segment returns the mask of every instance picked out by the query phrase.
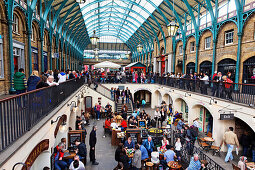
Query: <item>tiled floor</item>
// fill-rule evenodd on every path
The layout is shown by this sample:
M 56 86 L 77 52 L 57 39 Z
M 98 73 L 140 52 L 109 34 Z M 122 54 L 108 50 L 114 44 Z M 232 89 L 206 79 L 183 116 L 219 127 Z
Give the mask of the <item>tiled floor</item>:
M 86 169 L 91 170 L 112 170 L 117 164 L 114 157 L 116 147 L 111 145 L 111 139 L 108 135 L 106 138 L 103 138 L 104 133 L 103 128 L 103 124 L 104 120 L 96 121 L 92 120 L 94 121 L 91 121 L 91 125 L 87 128 L 88 135 L 87 136 L 86 142 L 88 153 L 89 151 L 89 144 L 88 146 L 89 140 L 89 134 L 94 123 L 98 126 L 97 135 L 96 155 L 97 162 L 99 162 L 99 165 L 93 166 L 95 165 L 91 165 L 91 163 L 89 160 L 89 155 L 87 158 L 87 164 Z M 216 156 L 212 156 L 211 152 L 210 152 L 206 154 L 220 165 L 227 170 L 232 170 L 232 164 L 230 163 L 224 163 L 225 153 L 221 153 L 221 157 Z M 145 108 L 146 112 L 152 116 L 154 114 L 154 110 L 153 110 L 149 108 Z M 233 156 L 235 157 L 234 162 L 236 164 L 237 164 L 238 156 Z

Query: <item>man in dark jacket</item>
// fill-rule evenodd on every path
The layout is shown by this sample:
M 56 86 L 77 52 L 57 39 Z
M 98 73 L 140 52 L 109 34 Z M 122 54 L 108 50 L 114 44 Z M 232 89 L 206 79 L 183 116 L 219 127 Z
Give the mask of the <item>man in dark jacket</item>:
M 13 86 L 16 91 L 16 94 L 20 94 L 25 92 L 27 87 L 27 83 L 26 78 L 24 73 L 24 69 L 22 68 L 20 68 L 19 71 L 14 74 L 13 79 Z
M 76 138 L 75 142 L 75 146 L 76 145 L 78 150 L 76 152 L 78 156 L 79 154 L 80 159 L 84 159 L 85 160 L 84 163 L 86 163 L 87 150 L 86 147 L 85 143 L 81 143 L 78 138 L 77 140 Z
M 90 148 L 90 160 L 92 163 L 92 165 L 97 165 L 100 163 L 96 162 L 95 155 L 95 146 L 97 141 L 96 134 L 97 126 L 93 126 L 93 128 L 90 134 L 89 142 Z

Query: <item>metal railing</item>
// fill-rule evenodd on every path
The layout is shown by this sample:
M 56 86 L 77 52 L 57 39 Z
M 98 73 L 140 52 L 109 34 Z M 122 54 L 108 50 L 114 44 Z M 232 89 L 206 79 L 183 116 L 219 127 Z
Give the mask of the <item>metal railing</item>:
M 146 78 L 146 84 L 158 84 L 167 86 L 175 88 L 192 92 L 199 93 L 203 95 L 207 95 L 211 97 L 213 97 L 230 100 L 236 102 L 249 105 L 250 106 L 255 106 L 255 84 L 230 83 L 218 82 L 210 81 L 206 81 L 198 79 L 175 78 L 167 77 L 153 76 L 151 77 L 147 75 Z M 126 75 L 125 77 L 125 81 L 119 80 L 118 81 L 114 75 L 108 75 L 106 78 L 105 83 L 137 83 L 132 80 L 132 75 Z M 142 81 L 138 81 L 139 84 Z
M 42 119 L 58 106 L 72 94 L 84 84 L 84 77 L 80 78 L 69 80 L 57 86 L 52 86 L 39 89 L 11 97 L 0 100 L 0 152 L 9 146 L 21 136 L 32 128 Z
M 181 160 L 184 164 L 188 166 L 190 162 L 190 160 L 194 154 L 198 154 L 200 160 L 205 160 L 208 162 L 207 169 L 214 170 L 223 170 L 225 169 L 221 166 L 211 158 L 205 154 L 202 150 L 194 145 L 194 143 L 190 142 L 192 141 L 188 142 L 186 140 L 181 134 L 174 130 L 171 130 L 171 139 L 170 141 L 172 146 L 176 145 L 175 144 L 176 138 L 180 138 L 181 139 L 182 147 L 180 154 L 181 154 Z

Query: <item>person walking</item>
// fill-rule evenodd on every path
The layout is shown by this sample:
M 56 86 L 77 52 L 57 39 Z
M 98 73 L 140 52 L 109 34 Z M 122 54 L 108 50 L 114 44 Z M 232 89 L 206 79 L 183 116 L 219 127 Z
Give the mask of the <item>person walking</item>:
M 89 142 L 90 148 L 90 160 L 92 163 L 92 165 L 97 165 L 100 163 L 96 162 L 95 155 L 95 146 L 97 141 L 96 134 L 97 126 L 93 126 L 92 130 L 90 134 Z
M 128 90 L 128 86 L 125 91 L 126 101 L 126 103 L 129 103 L 130 96 L 131 94 L 129 88 Z
M 24 73 L 24 69 L 22 68 L 20 68 L 19 71 L 14 74 L 12 84 L 13 82 L 13 86 L 16 91 L 16 93 L 17 95 L 25 92 L 27 87 L 27 83 L 26 78 Z
M 231 160 L 233 160 L 233 157 L 232 152 L 235 144 L 236 145 L 238 149 L 239 147 L 239 142 L 237 138 L 237 135 L 233 132 L 234 128 L 233 127 L 229 127 L 229 130 L 226 132 L 225 133 L 223 137 L 223 142 L 222 140 L 221 147 L 224 142 L 227 145 L 228 149 L 227 154 L 225 158 L 225 162 L 229 162 L 229 158 Z

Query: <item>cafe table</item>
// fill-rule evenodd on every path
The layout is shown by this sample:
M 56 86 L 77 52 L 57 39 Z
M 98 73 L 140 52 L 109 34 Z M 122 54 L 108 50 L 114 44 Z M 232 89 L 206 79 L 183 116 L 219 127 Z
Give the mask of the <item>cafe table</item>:
M 68 160 L 69 159 L 73 159 L 76 155 L 76 153 L 74 152 L 70 152 L 68 150 L 64 152 L 69 152 L 69 154 L 69 155 L 63 157 L 63 159 Z
M 182 166 L 179 162 L 173 161 L 169 161 L 171 162 L 167 162 L 169 163 L 167 164 L 170 169 L 176 170 L 180 170 L 182 167 Z
M 215 140 L 213 138 L 209 137 L 205 137 L 203 138 L 205 142 L 209 144 L 211 147 L 212 144 Z
M 255 170 L 255 162 L 247 162 L 246 165 L 247 169 L 250 170 Z

